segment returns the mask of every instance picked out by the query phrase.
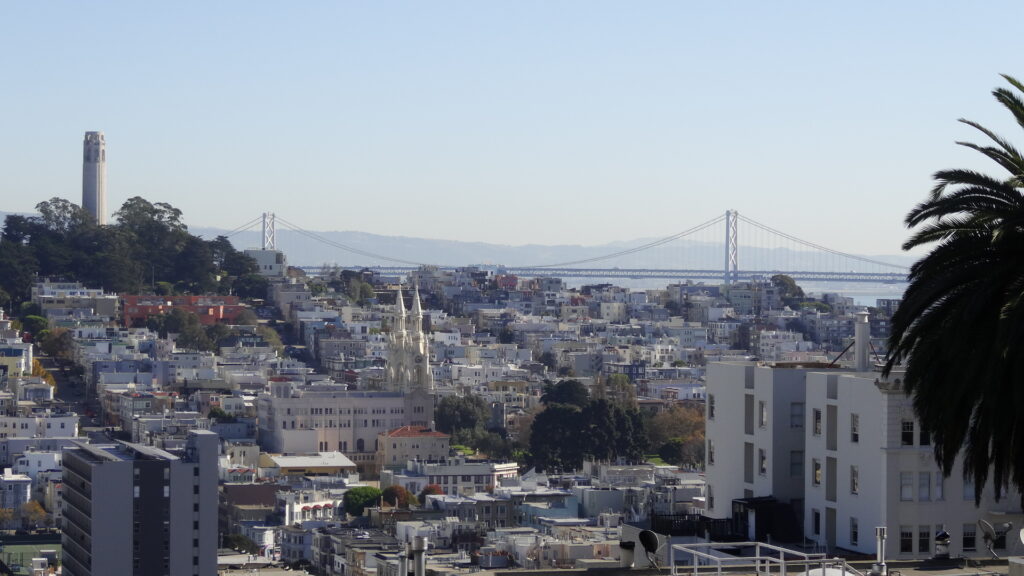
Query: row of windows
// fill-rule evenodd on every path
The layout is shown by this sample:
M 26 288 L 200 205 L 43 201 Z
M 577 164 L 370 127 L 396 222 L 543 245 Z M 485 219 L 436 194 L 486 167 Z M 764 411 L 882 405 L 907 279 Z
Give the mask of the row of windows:
M 917 495 L 916 501 L 944 501 L 944 477 L 940 472 L 933 473 L 925 471 L 917 473 L 916 489 Z M 899 479 L 900 483 L 900 501 L 915 501 L 915 473 L 911 471 L 905 471 L 900 473 Z M 964 482 L 964 500 L 974 500 L 974 487 L 973 483 Z

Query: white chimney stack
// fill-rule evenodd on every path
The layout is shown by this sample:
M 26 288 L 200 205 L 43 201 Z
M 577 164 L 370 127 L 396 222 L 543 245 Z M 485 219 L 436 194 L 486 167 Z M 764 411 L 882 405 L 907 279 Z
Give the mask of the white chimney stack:
M 859 372 L 866 372 L 870 370 L 872 365 L 869 354 L 870 346 L 870 333 L 869 314 L 865 311 L 860 311 L 856 313 L 855 333 L 855 369 Z

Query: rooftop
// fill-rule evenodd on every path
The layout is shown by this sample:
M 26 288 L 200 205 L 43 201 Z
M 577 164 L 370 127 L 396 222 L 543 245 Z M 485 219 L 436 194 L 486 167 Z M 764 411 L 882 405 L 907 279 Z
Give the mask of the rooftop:
M 393 438 L 404 437 L 427 437 L 450 438 L 450 435 L 428 428 L 413 426 L 404 426 L 385 433 L 387 437 Z

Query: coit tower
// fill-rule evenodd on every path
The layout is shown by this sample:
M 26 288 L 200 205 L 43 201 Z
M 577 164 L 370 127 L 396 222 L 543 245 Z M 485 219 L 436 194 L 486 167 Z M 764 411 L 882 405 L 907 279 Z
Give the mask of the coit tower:
M 106 188 L 106 173 L 105 140 L 102 132 L 91 131 L 85 133 L 84 141 L 82 207 L 85 212 L 94 216 L 98 224 L 107 225 Z

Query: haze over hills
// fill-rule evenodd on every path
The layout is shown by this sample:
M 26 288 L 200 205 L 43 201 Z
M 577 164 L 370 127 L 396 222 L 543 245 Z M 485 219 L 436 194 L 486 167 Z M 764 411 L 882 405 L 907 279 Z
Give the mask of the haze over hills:
M 292 265 L 337 264 L 343 266 L 400 265 L 431 264 L 459 266 L 498 264 L 512 266 L 551 265 L 601 257 L 649 243 L 657 239 L 645 238 L 613 242 L 596 246 L 523 244 L 519 245 L 389 236 L 350 231 L 314 232 L 323 242 L 305 234 L 279 228 L 276 233 L 277 247 L 284 252 Z M 676 240 L 669 244 L 618 257 L 578 265 L 582 267 L 605 268 L 685 268 L 718 269 L 723 267 L 723 244 L 711 242 Z M 816 269 L 829 257 L 818 253 L 782 248 L 756 248 L 740 244 L 740 268 L 744 268 L 744 262 L 762 262 L 775 269 Z M 230 238 L 238 249 L 260 247 L 263 233 L 257 230 L 238 232 Z M 916 258 L 906 255 L 864 255 L 864 257 L 908 267 Z M 211 238 L 229 231 L 212 228 L 194 228 L 192 233 Z

